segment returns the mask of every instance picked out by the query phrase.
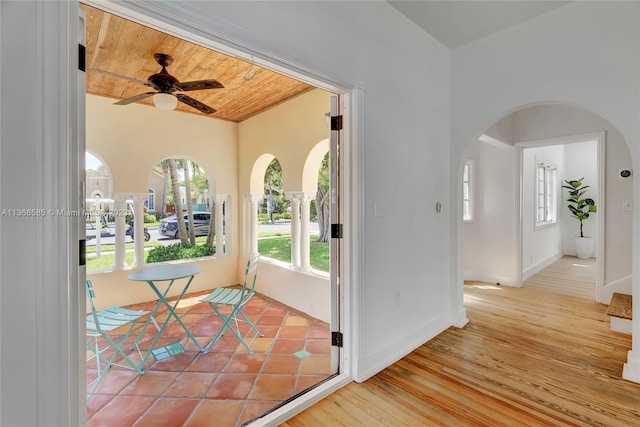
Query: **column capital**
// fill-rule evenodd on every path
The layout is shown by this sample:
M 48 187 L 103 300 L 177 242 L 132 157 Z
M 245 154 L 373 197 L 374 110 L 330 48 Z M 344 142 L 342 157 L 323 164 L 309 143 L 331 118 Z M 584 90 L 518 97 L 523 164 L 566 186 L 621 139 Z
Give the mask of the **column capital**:
M 213 199 L 215 202 L 216 203 L 223 203 L 228 200 L 229 195 L 225 194 L 216 194 Z
M 264 195 L 245 194 L 244 196 L 245 200 L 246 200 L 253 205 L 256 205 L 262 200 L 263 196 Z
M 129 199 L 131 195 L 127 193 L 113 193 L 112 196 L 115 204 L 123 204 Z
M 137 203 L 143 203 L 148 199 L 149 195 L 148 193 L 129 193 L 128 195 L 128 199 L 133 200 L 134 204 Z
M 285 192 L 285 198 L 292 202 L 296 201 L 302 205 L 308 204 L 308 203 L 315 198 L 316 194 L 314 193 L 299 192 Z

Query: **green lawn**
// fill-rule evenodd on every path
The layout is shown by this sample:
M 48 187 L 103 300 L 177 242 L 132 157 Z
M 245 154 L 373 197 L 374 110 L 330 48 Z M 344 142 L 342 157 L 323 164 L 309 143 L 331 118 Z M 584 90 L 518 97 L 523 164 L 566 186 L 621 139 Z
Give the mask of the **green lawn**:
M 108 252 L 103 254 L 98 258 L 95 257 L 95 249 L 92 254 L 87 253 L 87 259 L 86 268 L 87 272 L 101 270 L 110 269 L 114 267 L 115 261 L 115 254 L 112 252 Z M 132 265 L 134 257 L 134 253 L 132 251 L 125 254 L 125 264 Z
M 262 255 L 271 258 L 286 262 L 291 262 L 291 239 L 289 235 L 285 237 L 278 237 L 262 239 L 258 239 L 258 252 Z M 329 243 L 324 243 L 316 242 L 318 235 L 312 235 L 310 249 L 310 263 L 313 268 L 322 271 L 329 272 Z

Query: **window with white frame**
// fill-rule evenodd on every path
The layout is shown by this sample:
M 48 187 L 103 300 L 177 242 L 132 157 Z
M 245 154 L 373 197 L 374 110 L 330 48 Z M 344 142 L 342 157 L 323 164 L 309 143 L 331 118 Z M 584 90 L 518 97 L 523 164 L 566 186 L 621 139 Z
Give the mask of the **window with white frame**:
M 155 212 L 155 192 L 153 189 L 149 188 L 148 200 L 145 200 L 144 204 L 147 208 L 148 212 Z
M 474 220 L 473 209 L 474 184 L 475 162 L 474 160 L 468 160 L 464 166 L 462 183 L 463 189 L 463 204 L 462 209 L 464 222 L 471 222 Z
M 556 167 L 539 161 L 536 161 L 536 226 L 542 225 L 556 223 Z

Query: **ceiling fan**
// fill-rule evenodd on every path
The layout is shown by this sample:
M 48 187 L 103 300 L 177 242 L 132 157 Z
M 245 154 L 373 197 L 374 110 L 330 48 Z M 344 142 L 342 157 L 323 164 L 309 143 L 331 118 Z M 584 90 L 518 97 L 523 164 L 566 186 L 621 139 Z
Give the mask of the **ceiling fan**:
M 186 82 L 180 82 L 174 77 L 167 72 L 166 67 L 172 64 L 173 59 L 170 55 L 156 52 L 153 56 L 156 61 L 162 68 L 160 72 L 150 76 L 146 82 L 141 80 L 136 79 L 100 69 L 89 69 L 92 71 L 138 83 L 153 88 L 157 92 L 146 92 L 114 103 L 114 105 L 126 105 L 153 96 L 154 103 L 157 108 L 165 110 L 172 110 L 176 108 L 178 100 L 179 101 L 200 111 L 205 114 L 211 114 L 215 112 L 215 109 L 193 98 L 181 93 L 174 94 L 174 92 L 184 92 L 196 90 L 224 88 L 224 86 L 216 80 L 212 79 Z

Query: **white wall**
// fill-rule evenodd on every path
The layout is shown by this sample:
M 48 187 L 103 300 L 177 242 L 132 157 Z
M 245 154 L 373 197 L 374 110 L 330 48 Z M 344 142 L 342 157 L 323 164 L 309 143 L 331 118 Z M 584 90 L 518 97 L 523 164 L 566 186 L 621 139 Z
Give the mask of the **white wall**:
M 359 88 L 360 110 L 347 112 L 355 140 L 349 149 L 359 164 L 358 174 L 351 177 L 358 192 L 344 204 L 358 214 L 345 230 L 355 242 L 350 257 L 359 263 L 349 266 L 353 275 L 343 278 L 355 316 L 346 336 L 352 345 L 355 378 L 365 379 L 452 324 L 452 313 L 463 313 L 459 299 L 450 303 L 450 230 L 448 196 L 449 132 L 449 51 L 384 2 L 135 2 L 125 7 L 154 9 L 154 18 L 169 23 L 188 22 L 199 36 L 216 33 L 252 49 L 254 54 L 293 63 L 298 70 L 307 69 L 347 88 Z M 79 282 L 68 274 L 77 259 L 77 235 L 67 233 L 75 224 L 72 219 L 60 226 L 37 229 L 26 222 L 3 220 L 0 226 L 3 238 L 1 311 L 3 344 L 8 338 L 12 344 L 1 348 L 2 424 L 36 424 L 77 425 L 82 413 L 68 414 L 77 407 L 76 394 L 67 391 L 82 384 L 72 367 L 79 365 L 79 354 L 73 352 L 73 308 L 78 304 Z M 1 136 L 2 204 L 8 207 L 31 207 L 33 200 L 24 197 L 52 195 L 66 201 L 77 191 L 73 179 L 79 167 L 64 161 L 74 158 L 74 115 L 75 107 L 65 83 L 69 75 L 75 76 L 77 41 L 68 39 L 67 34 L 76 34 L 75 2 L 2 2 L 2 51 Z M 18 167 L 38 174 L 22 173 L 21 184 L 35 191 L 4 191 L 19 173 Z M 6 320 L 21 318 L 19 332 Z M 52 294 L 46 305 L 35 305 L 38 299 Z M 444 212 L 436 213 L 435 202 L 444 202 Z M 374 202 L 385 211 L 375 218 Z M 78 380 L 71 387 L 68 379 Z
M 523 150 L 522 169 L 522 199 L 523 203 L 522 216 L 522 256 L 523 280 L 541 269 L 562 255 L 562 211 L 563 206 L 560 181 L 564 175 L 564 167 L 565 153 L 564 146 L 555 145 L 543 147 L 527 148 Z M 557 168 L 556 202 L 561 204 L 557 208 L 558 223 L 536 227 L 536 208 L 535 204 L 537 189 L 537 183 L 536 168 L 537 162 L 553 165 Z
M 449 51 L 384 2 L 159 2 L 152 5 L 165 16 L 159 19 L 168 22 L 184 20 L 194 26 L 225 34 L 229 39 L 281 56 L 304 68 L 362 90 L 362 102 L 357 130 L 361 141 L 346 149 L 357 150 L 362 169 L 351 179 L 360 179 L 360 199 L 345 200 L 346 206 L 359 209 L 360 216 L 346 228 L 356 240 L 359 263 L 349 267 L 359 273 L 358 281 L 346 285 L 356 292 L 352 296 L 355 328 L 348 337 L 354 345 L 355 377 L 362 381 L 452 324 L 451 311 L 458 312 L 461 306 L 450 307 L 450 240 L 447 167 L 449 156 Z M 444 203 L 444 212 L 436 214 L 435 207 L 437 201 Z M 382 214 L 374 216 L 374 204 Z M 402 64 L 400 75 L 397 64 Z
M 463 224 L 464 238 L 463 243 L 464 279 L 484 281 L 509 285 L 514 285 L 516 265 L 513 261 L 517 249 L 513 237 L 516 225 L 515 181 L 515 149 L 506 145 L 501 148 L 479 141 L 470 147 L 468 156 L 475 159 L 475 167 L 474 222 Z
M 597 207 L 603 207 L 600 203 L 601 199 L 598 190 L 597 145 L 596 141 L 570 144 L 565 145 L 566 161 L 566 165 L 565 174 L 559 175 L 564 185 L 564 180 L 569 180 L 578 179 L 584 177 L 583 184 L 591 186 L 583 197 L 589 197 L 594 199 Z M 560 211 L 563 215 L 564 230 L 563 237 L 563 249 L 564 253 L 575 255 L 576 251 L 575 246 L 575 236 L 580 236 L 580 232 L 579 221 L 571 216 L 566 203 L 567 190 L 563 188 L 563 197 Z M 591 256 L 596 257 L 596 248 L 600 237 L 598 234 L 596 213 L 591 213 L 589 219 L 583 221 L 583 235 L 593 237 L 594 241 L 594 251 Z M 616 251 L 609 250 L 608 256 L 617 256 L 621 248 L 617 246 Z M 622 204 L 620 203 L 616 210 L 622 212 Z
M 638 168 L 638 143 L 640 132 L 637 118 L 640 114 L 638 101 L 640 68 L 639 6 L 637 2 L 574 2 L 519 25 L 452 50 L 451 110 L 452 116 L 451 172 L 453 182 L 460 182 L 460 166 L 468 155 L 465 151 L 483 133 L 502 118 L 524 107 L 540 104 L 565 104 L 594 112 L 593 116 L 600 116 L 599 125 L 607 123 L 630 145 L 627 150 L 617 146 L 612 153 L 607 147 L 607 161 L 615 157 L 617 164 L 611 168 L 607 162 L 607 195 L 631 195 L 630 182 L 609 178 L 610 171 L 629 163 L 632 157 L 634 169 Z M 530 120 L 519 132 L 513 131 L 515 141 L 530 140 L 548 132 L 555 136 L 562 136 L 557 130 L 566 131 L 570 127 L 577 127 L 583 132 L 594 126 L 594 122 L 586 123 L 579 117 L 570 117 L 569 122 L 550 117 L 546 124 L 552 124 L 552 130 Z M 627 252 L 629 248 L 623 243 L 619 256 L 607 254 L 605 270 L 607 284 L 623 279 L 629 272 L 631 261 Z M 608 228 L 605 245 L 610 249 L 609 239 L 619 237 L 624 242 L 629 242 L 631 234 L 631 222 L 621 219 L 612 231 Z M 636 227 L 633 233 L 633 241 L 636 248 L 640 240 Z M 452 189 L 451 200 L 459 200 L 459 189 Z M 462 294 L 462 265 L 457 283 Z M 639 221 L 638 213 L 634 212 L 634 223 Z M 633 194 L 636 201 L 638 189 L 634 187 Z M 452 256 L 456 257 L 458 252 L 454 247 Z M 607 203 L 607 207 L 621 204 Z M 608 131 L 608 143 L 611 135 Z
M 204 171 L 218 194 L 238 194 L 238 124 L 201 115 L 160 110 L 151 106 L 135 103 L 124 106 L 114 105 L 112 99 L 87 94 L 86 101 L 86 147 L 91 153 L 98 156 L 109 169 L 113 183 L 113 193 L 148 193 L 149 175 L 156 164 L 170 157 L 187 158 L 196 162 Z M 237 209 L 235 199 L 233 205 L 233 215 Z
M 321 141 L 329 138 L 330 130 L 324 114 L 330 110 L 330 101 L 331 93 L 319 89 L 315 89 L 300 95 L 288 101 L 244 121 L 238 125 L 238 142 L 241 155 L 238 166 L 239 174 L 239 186 L 241 194 L 251 194 L 250 181 L 251 173 L 257 159 L 264 154 L 270 154 L 276 157 L 280 163 L 283 173 L 283 184 L 285 193 L 303 190 L 303 171 L 306 160 L 314 146 Z M 261 184 L 264 181 L 262 170 Z M 315 185 L 312 190 L 315 194 Z
M 330 323 L 331 319 L 331 287 L 329 275 L 321 272 L 301 272 L 292 270 L 288 264 L 276 260 L 262 258 L 260 264 L 260 279 L 255 286 L 258 292 L 325 322 Z

